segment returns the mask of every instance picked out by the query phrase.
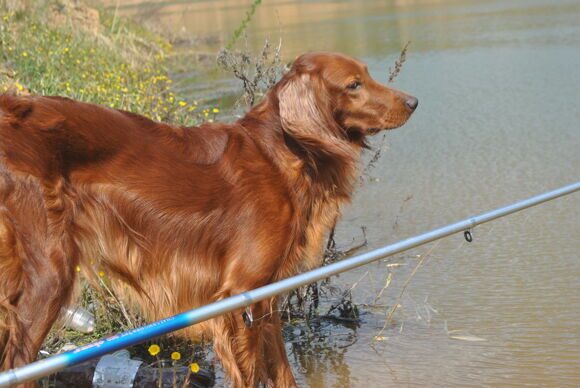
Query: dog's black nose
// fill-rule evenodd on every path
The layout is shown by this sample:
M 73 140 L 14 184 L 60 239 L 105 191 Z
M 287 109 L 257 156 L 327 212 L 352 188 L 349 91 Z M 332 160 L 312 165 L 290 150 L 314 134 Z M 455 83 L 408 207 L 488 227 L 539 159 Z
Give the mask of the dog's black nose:
M 411 111 L 412 112 L 417 108 L 418 104 L 418 99 L 414 97 L 409 97 L 406 101 L 405 103 L 406 105 Z

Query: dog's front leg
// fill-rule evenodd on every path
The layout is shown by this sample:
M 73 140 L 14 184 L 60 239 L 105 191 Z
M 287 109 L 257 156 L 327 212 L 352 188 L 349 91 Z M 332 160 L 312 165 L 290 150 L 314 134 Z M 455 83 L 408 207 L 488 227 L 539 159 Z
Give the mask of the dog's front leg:
M 280 319 L 278 312 L 274 310 L 268 320 L 264 325 L 262 338 L 263 342 L 264 358 L 266 361 L 269 383 L 274 387 L 287 388 L 297 386 L 289 364 L 282 335 L 282 329 Z M 271 305 L 277 308 L 277 301 L 273 300 Z

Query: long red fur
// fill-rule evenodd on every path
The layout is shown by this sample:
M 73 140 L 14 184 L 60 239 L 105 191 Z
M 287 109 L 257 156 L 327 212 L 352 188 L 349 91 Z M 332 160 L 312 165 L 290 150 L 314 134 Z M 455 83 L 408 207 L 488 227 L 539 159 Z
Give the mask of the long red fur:
M 0 95 L 0 362 L 2 371 L 34 361 L 43 341 L 63 307 L 73 302 L 77 265 L 85 276 L 94 279 L 95 271 L 104 270 L 123 301 L 150 320 L 156 320 L 273 282 L 318 265 L 325 236 L 338 217 L 341 205 L 349 201 L 354 186 L 359 156 L 369 132 L 403 125 L 414 109 L 406 94 L 380 85 L 371 79 L 364 64 L 337 53 L 309 53 L 298 58 L 292 68 L 255 108 L 234 124 L 204 124 L 193 129 L 159 123 L 135 114 L 57 97 Z M 214 338 L 214 347 L 233 386 L 254 386 L 260 382 L 280 387 L 296 385 L 285 352 L 275 298 L 251 306 L 256 325 L 245 327 L 241 310 L 179 332 L 191 338 L 207 335 Z

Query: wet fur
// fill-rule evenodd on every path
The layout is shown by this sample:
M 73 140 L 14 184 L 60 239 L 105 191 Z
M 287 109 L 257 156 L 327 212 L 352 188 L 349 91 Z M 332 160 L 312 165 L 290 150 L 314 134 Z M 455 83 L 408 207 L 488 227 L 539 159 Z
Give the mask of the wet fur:
M 0 328 L 0 364 L 2 370 L 31 363 L 62 308 L 73 301 L 77 265 L 86 277 L 95 279 L 95 272 L 103 269 L 124 301 L 153 321 L 276 281 L 318 265 L 324 240 L 339 214 L 340 206 L 350 200 L 367 129 L 378 127 L 390 128 L 402 125 L 412 113 L 404 105 L 406 94 L 373 83 L 362 63 L 336 53 L 304 54 L 261 103 L 234 124 L 206 124 L 191 129 L 154 122 L 139 115 L 57 97 L 0 95 Z M 254 319 L 262 318 L 250 329 L 243 324 L 240 311 L 217 318 L 179 333 L 196 339 L 201 333 L 213 337 L 215 350 L 234 386 L 255 386 L 259 381 L 279 387 L 295 385 L 285 352 L 275 298 L 252 306 Z M 344 85 L 355 72 L 368 79 L 368 97 L 362 105 L 360 96 L 344 97 Z

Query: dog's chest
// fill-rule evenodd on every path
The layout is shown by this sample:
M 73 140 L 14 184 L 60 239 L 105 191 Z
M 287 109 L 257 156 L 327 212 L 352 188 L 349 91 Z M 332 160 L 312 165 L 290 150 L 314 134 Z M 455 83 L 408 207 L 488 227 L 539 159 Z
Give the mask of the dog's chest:
M 304 231 L 303 239 L 304 243 L 300 253 L 302 257 L 301 264 L 301 270 L 309 270 L 318 266 L 322 263 L 325 243 L 331 229 L 333 228 L 340 213 L 340 204 L 336 201 L 321 201 L 312 207 L 311 212 L 310 221 Z

